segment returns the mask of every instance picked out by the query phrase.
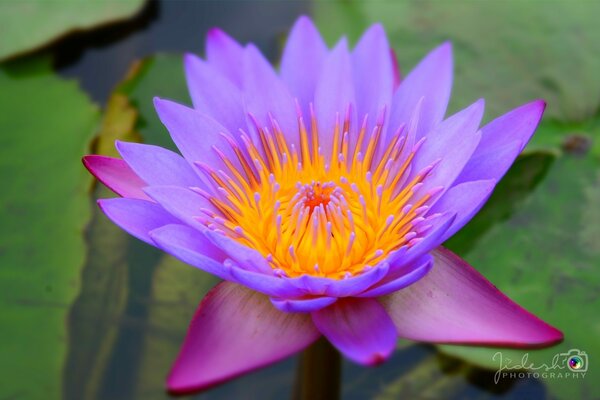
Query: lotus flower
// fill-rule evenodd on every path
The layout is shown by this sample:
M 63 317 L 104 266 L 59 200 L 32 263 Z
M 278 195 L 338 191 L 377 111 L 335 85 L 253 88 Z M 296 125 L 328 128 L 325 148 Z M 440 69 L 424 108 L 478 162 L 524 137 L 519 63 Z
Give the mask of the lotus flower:
M 365 366 L 380 363 L 391 355 L 399 337 L 426 342 L 524 347 L 550 345 L 562 339 L 562 333 L 515 304 L 460 258 L 440 246 L 482 207 L 496 184 L 528 142 L 540 119 L 546 104 L 539 100 L 523 105 L 479 128 L 485 106 L 482 99 L 444 120 L 452 83 L 452 56 L 449 42 L 434 49 L 402 81 L 382 26 L 376 24 L 366 31 L 351 51 L 345 38 L 329 50 L 310 20 L 304 16 L 294 24 L 277 72 L 253 44 L 242 46 L 218 29 L 209 31 L 205 59 L 186 54 L 184 63 L 193 109 L 169 100 L 155 99 L 155 109 L 182 155 L 156 146 L 121 142 L 115 143 L 122 159 L 91 155 L 84 158 L 85 165 L 102 182 L 121 197 L 98 201 L 108 218 L 135 237 L 223 280 L 201 302 L 167 382 L 170 391 L 180 393 L 202 389 L 295 354 L 323 335 L 346 357 Z

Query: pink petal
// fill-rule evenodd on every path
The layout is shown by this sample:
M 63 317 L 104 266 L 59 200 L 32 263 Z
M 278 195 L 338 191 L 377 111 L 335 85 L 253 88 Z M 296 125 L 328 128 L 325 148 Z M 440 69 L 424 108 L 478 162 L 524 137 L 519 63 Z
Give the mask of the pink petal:
M 192 321 L 184 344 L 167 380 L 168 390 L 174 393 L 182 394 L 200 390 L 223 382 L 250 371 L 270 364 L 285 358 L 305 348 L 320 336 L 307 314 L 284 313 L 274 308 L 267 297 L 236 284 L 225 282 L 218 285 L 208 293 L 201 303 Z
M 85 167 L 101 182 L 115 193 L 123 197 L 141 199 L 149 199 L 147 195 L 141 189 L 148 185 L 140 178 L 134 172 L 125 161 L 121 159 L 97 155 L 86 155 L 82 160 Z
M 281 60 L 281 70 L 280 74 L 282 79 L 290 89 L 292 95 L 297 98 L 301 106 L 305 120 L 306 122 L 310 116 L 308 104 L 314 101 L 314 93 L 318 78 L 320 74 L 323 63 L 327 55 L 328 50 L 324 42 L 316 28 L 310 19 L 305 16 L 300 16 L 294 25 L 289 35 Z
M 444 43 L 426 56 L 403 80 L 393 97 L 389 124 L 389 128 L 393 134 L 399 126 L 408 122 L 414 108 L 421 98 L 424 97 L 423 115 L 417 139 L 425 135 L 443 119 L 449 101 L 452 84 L 452 73 L 453 65 L 451 43 Z
M 393 322 L 379 302 L 374 299 L 366 299 L 346 298 L 340 300 L 328 307 L 312 313 L 313 321 L 321 333 L 339 350 L 348 358 L 360 364 L 373 365 L 380 363 L 389 357 L 395 348 L 397 336 Z
M 395 324 L 399 336 L 413 340 L 428 342 L 472 344 L 516 347 L 545 346 L 558 342 L 563 338 L 562 333 L 519 306 L 507 297 L 463 260 L 449 251 L 440 247 L 432 253 L 435 258 L 435 264 L 432 270 L 423 278 L 411 286 L 379 299 Z

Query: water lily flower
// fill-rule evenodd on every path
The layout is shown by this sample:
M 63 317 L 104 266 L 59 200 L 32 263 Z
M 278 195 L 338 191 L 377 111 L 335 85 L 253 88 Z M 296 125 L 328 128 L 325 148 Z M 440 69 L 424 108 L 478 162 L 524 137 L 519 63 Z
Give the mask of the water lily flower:
M 480 128 L 484 107 L 483 99 L 445 119 L 452 81 L 452 44 L 446 43 L 433 50 L 402 80 L 383 28 L 377 24 L 368 29 L 351 50 L 344 37 L 330 50 L 308 17 L 301 17 L 292 28 L 277 71 L 253 44 L 242 46 L 217 28 L 208 32 L 206 59 L 185 55 L 185 70 L 193 108 L 157 97 L 154 107 L 182 155 L 153 145 L 116 142 L 122 159 L 91 155 L 84 158 L 85 165 L 97 178 L 121 197 L 99 200 L 100 207 L 111 220 L 133 236 L 223 280 L 201 302 L 167 382 L 170 391 L 180 393 L 202 389 L 292 355 L 324 336 L 348 359 L 367 365 L 379 364 L 391 355 L 399 337 L 424 342 L 524 347 L 550 345 L 562 339 L 562 333 L 514 303 L 465 262 L 440 245 L 468 222 L 487 200 L 494 187 L 530 139 L 546 106 L 540 99 L 516 108 Z

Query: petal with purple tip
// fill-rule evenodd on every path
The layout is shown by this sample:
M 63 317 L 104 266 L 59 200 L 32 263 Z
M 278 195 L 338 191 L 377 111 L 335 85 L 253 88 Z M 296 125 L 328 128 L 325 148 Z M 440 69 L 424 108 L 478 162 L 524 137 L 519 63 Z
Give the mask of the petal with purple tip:
M 349 298 L 342 299 L 328 307 L 312 313 L 313 320 L 318 330 L 339 350 L 348 358 L 358 363 L 368 365 L 376 365 L 388 358 L 395 348 L 397 336 L 393 322 L 379 302 L 374 299 L 363 299 Z
M 464 261 L 446 249 L 440 248 L 434 252 L 435 264 L 433 269 L 422 279 L 409 287 L 379 299 L 396 325 L 399 336 L 418 341 L 442 343 L 454 343 L 519 347 L 549 345 L 562 340 L 562 333 L 519 306 L 507 297 L 475 270 Z
M 390 135 L 402 124 L 406 124 L 419 100 L 423 97 L 424 102 L 422 122 L 419 127 L 417 139 L 425 135 L 443 119 L 449 101 L 452 84 L 452 74 L 453 64 L 451 43 L 445 43 L 432 51 L 406 76 L 393 96 L 391 112 L 389 122 Z
M 153 202 L 139 199 L 119 198 L 98 200 L 98 204 L 107 217 L 124 230 L 139 239 L 153 245 L 154 243 L 150 237 L 149 232 L 165 225 L 177 223 L 180 222 L 167 212 L 159 205 Z
M 188 162 L 179 155 L 173 152 L 158 146 L 136 143 L 116 141 L 116 147 L 123 158 L 141 179 L 142 179 L 149 185 L 199 186 L 203 185 L 199 176 L 197 175 Z
M 490 122 L 482 128 L 482 138 L 473 156 L 457 180 L 457 182 L 486 179 L 494 179 L 498 180 L 503 176 L 526 145 L 537 127 L 545 108 L 545 101 L 537 100 L 515 109 Z
M 291 93 L 300 103 L 305 120 L 310 116 L 308 105 L 314 101 L 314 95 L 316 84 L 320 74 L 323 63 L 327 55 L 328 50 L 324 42 L 310 18 L 302 15 L 296 22 L 290 32 L 281 60 L 281 70 L 280 74 L 282 79 L 289 88 Z
M 263 255 L 254 249 L 244 245 L 233 239 L 221 233 L 209 230 L 205 230 L 205 234 L 207 239 L 224 252 L 241 267 L 249 271 L 254 271 L 266 274 L 267 275 L 273 275 L 273 270 L 268 263 Z
M 84 165 L 97 179 L 114 192 L 122 197 L 149 200 L 148 196 L 141 189 L 147 185 L 131 168 L 125 161 L 121 159 L 97 155 L 89 155 L 82 158 Z
M 267 297 L 235 284 L 225 282 L 218 285 L 208 293 L 201 303 L 192 321 L 180 353 L 168 377 L 167 384 L 169 391 L 179 394 L 189 393 L 210 387 L 247 372 L 270 364 L 285 358 L 307 347 L 320 336 L 307 314 L 284 313 L 274 308 Z

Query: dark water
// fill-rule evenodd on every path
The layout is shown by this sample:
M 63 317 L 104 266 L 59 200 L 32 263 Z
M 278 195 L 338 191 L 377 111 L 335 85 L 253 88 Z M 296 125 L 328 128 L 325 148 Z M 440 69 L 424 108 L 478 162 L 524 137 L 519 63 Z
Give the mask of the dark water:
M 311 12 L 308 1 L 152 1 L 132 20 L 64 39 L 52 48 L 59 71 L 63 76 L 76 78 L 93 99 L 103 105 L 114 87 L 123 77 L 133 61 L 158 52 L 182 53 L 188 51 L 203 53 L 205 33 L 213 26 L 220 27 L 242 42 L 254 42 L 273 60 L 278 54 L 282 36 L 298 16 Z M 167 398 L 161 388 L 164 376 L 157 377 L 160 381 L 153 383 L 139 382 L 139 372 L 143 358 L 141 340 L 151 327 L 147 321 L 152 274 L 156 271 L 160 253 L 132 239 L 124 257 L 129 290 L 123 315 L 117 322 L 88 313 L 105 294 L 88 293 L 84 277 L 84 293 L 74 308 L 70 322 L 72 345 L 64 380 L 66 397 L 74 399 L 85 398 L 90 378 L 99 381 L 93 398 L 110 399 L 142 398 L 146 399 Z M 542 384 L 534 380 L 505 381 L 502 385 L 491 385 L 493 372 L 478 370 L 459 361 L 440 356 L 430 346 L 412 345 L 397 351 L 388 363 L 376 368 L 365 368 L 344 361 L 342 391 L 344 399 L 440 398 L 471 399 L 501 398 L 506 399 L 545 398 L 545 390 Z M 206 399 L 269 399 L 289 398 L 293 385 L 297 356 L 248 375 L 197 396 Z M 81 360 L 94 359 L 94 335 L 84 335 L 80 341 L 76 333 L 95 329 L 103 333 L 106 327 L 102 324 L 113 324 L 117 329 L 113 349 L 107 354 L 106 366 L 98 377 L 83 368 Z M 119 280 L 124 272 L 114 268 L 112 279 Z

